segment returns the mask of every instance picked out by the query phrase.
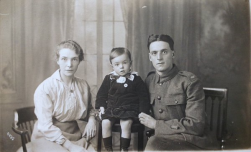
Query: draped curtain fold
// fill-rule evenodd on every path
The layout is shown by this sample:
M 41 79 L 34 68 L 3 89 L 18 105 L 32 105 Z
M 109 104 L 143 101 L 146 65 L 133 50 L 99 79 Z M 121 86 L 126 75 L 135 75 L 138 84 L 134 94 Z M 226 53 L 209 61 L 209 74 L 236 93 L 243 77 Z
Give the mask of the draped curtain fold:
M 130 51 L 132 51 L 133 65 L 133 69 L 138 72 L 144 79 L 148 72 L 153 69 L 151 64 L 149 60 L 147 45 L 147 39 L 150 34 L 167 34 L 171 36 L 174 40 L 175 44 L 176 57 L 176 63 L 183 69 L 188 69 L 192 70 L 193 59 L 188 57 L 192 55 L 190 55 L 190 51 L 194 51 L 191 53 L 196 53 L 196 49 L 194 44 L 199 34 L 200 29 L 194 30 L 199 27 L 197 25 L 200 18 L 199 14 L 200 8 L 200 4 L 198 1 L 170 0 L 121 0 L 121 5 L 123 12 L 126 30 L 127 30 L 127 46 Z
M 55 57 L 55 53 L 56 45 L 60 42 L 64 40 L 72 38 L 73 29 L 72 28 L 72 23 L 74 15 L 74 1 L 64 1 L 60 0 L 46 1 L 37 1 L 25 0 L 25 7 L 24 20 L 25 18 L 24 27 L 24 32 L 25 56 L 25 66 L 26 98 L 29 102 L 33 102 L 33 95 L 36 88 L 43 80 L 51 75 L 58 67 L 56 63 Z

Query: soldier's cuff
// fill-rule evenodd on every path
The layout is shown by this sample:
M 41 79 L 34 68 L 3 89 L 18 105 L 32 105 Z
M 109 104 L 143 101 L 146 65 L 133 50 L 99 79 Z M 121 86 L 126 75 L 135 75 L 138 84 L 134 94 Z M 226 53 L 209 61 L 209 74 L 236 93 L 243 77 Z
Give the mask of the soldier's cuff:
M 155 135 L 161 134 L 161 131 L 163 135 L 163 133 L 161 129 L 162 128 L 161 125 L 162 127 L 161 122 L 165 122 L 162 120 L 156 120 L 155 133 Z
M 166 121 L 166 122 L 163 120 L 157 120 L 156 123 L 155 132 L 156 136 L 158 134 L 173 134 L 179 132 L 181 128 L 180 127 L 176 121 L 174 120 Z

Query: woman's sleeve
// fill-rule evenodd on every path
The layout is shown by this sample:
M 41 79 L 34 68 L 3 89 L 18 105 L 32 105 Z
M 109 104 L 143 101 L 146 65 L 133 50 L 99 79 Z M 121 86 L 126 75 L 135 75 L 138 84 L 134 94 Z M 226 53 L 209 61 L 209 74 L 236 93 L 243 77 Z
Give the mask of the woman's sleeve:
M 87 82 L 86 82 L 88 89 L 87 87 L 88 93 L 88 98 L 87 96 L 88 104 L 88 117 L 87 118 L 91 117 L 89 116 L 94 116 L 95 117 L 96 112 L 94 108 L 93 109 L 92 100 L 92 95 L 90 89 L 90 87 Z
M 48 93 L 49 92 L 45 90 L 47 89 L 43 84 L 39 86 L 35 92 L 34 96 L 35 112 L 36 115 L 38 119 L 38 126 L 37 124 L 38 129 L 44 136 L 47 140 L 58 143 L 58 144 L 62 144 L 62 141 L 63 143 L 65 137 L 63 136 L 61 131 L 58 127 L 54 126 L 52 121 L 53 111 L 53 104 L 51 99 Z
M 98 91 L 96 101 L 95 108 L 98 109 L 101 107 L 107 108 L 105 107 L 107 107 L 107 103 L 106 103 L 108 98 L 108 94 L 110 86 L 110 77 L 108 74 L 104 79 L 101 85 L 101 86 Z

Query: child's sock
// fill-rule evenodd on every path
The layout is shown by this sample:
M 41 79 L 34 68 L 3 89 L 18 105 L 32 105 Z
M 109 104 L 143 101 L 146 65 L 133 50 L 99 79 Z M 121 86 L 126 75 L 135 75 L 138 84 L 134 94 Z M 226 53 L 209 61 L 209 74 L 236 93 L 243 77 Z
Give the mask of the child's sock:
M 121 137 L 121 142 L 122 146 L 121 144 L 122 151 L 128 151 L 128 147 L 129 149 L 131 139 Z
M 113 151 L 112 146 L 112 137 L 110 136 L 111 137 L 103 138 L 104 145 L 106 150 L 109 151 Z

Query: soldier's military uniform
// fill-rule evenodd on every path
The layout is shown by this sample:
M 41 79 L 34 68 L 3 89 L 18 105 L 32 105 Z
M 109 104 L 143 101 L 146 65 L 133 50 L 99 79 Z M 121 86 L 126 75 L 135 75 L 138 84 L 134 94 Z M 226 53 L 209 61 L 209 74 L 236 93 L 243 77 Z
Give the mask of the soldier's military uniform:
M 146 79 L 146 83 L 148 87 L 150 94 L 151 103 L 153 110 L 153 117 L 157 120 L 156 125 L 155 131 L 155 135 L 150 138 L 147 143 L 146 150 L 164 150 L 191 149 L 198 149 L 206 147 L 207 142 L 207 138 L 204 134 L 205 124 L 206 119 L 205 112 L 205 97 L 203 89 L 200 82 L 197 77 L 193 74 L 189 72 L 185 71 L 181 71 L 174 65 L 167 75 L 161 77 L 155 72 L 150 72 Z

